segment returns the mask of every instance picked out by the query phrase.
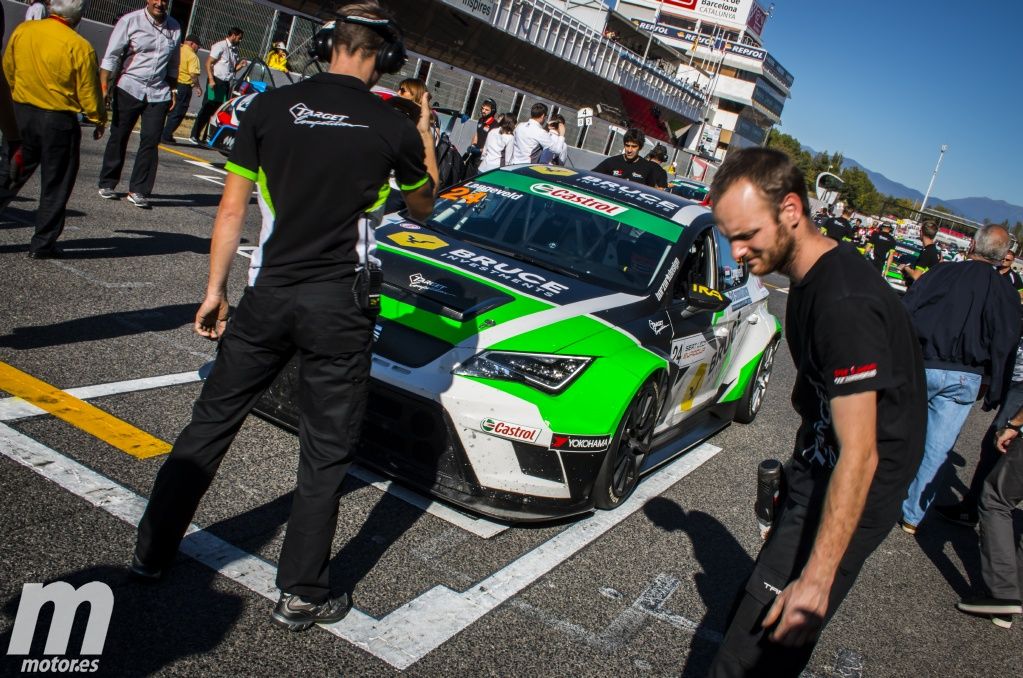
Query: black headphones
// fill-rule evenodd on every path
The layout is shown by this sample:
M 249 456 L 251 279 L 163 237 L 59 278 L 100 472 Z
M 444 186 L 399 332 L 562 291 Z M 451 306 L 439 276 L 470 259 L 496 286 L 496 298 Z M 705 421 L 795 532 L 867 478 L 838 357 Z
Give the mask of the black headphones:
M 408 60 L 401 29 L 394 21 L 387 19 L 374 19 L 357 16 L 346 16 L 337 19 L 345 23 L 355 24 L 369 28 L 383 37 L 384 41 L 377 53 L 375 69 L 382 74 L 393 74 L 398 72 Z M 310 49 L 311 55 L 318 60 L 327 63 L 331 61 L 333 50 L 334 33 L 336 21 L 332 20 L 323 25 L 314 36 Z

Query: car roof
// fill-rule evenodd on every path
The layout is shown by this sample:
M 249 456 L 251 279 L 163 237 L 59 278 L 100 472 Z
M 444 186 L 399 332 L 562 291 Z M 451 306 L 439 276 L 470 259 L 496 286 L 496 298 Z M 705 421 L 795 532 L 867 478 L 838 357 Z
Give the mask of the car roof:
M 510 173 L 524 178 L 560 185 L 573 190 L 581 190 L 591 195 L 688 227 L 697 217 L 710 213 L 709 209 L 699 203 L 668 192 L 627 180 L 573 167 L 527 164 L 508 166 L 493 171 Z

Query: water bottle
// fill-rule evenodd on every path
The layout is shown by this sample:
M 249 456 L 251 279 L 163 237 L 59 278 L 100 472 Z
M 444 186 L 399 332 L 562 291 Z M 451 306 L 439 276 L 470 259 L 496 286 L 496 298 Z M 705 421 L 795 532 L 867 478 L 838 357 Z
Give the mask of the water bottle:
M 757 495 L 754 508 L 762 539 L 766 539 L 773 523 L 780 496 L 782 472 L 782 465 L 780 461 L 773 459 L 766 459 L 759 464 L 757 472 Z

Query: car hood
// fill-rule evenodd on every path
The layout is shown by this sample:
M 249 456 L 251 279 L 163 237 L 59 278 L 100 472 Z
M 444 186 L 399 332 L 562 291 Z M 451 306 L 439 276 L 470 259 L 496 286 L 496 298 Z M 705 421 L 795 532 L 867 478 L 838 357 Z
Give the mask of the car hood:
M 423 366 L 455 348 L 474 352 L 488 348 L 555 353 L 607 328 L 607 314 L 619 317 L 633 315 L 627 309 L 644 305 L 648 296 L 621 293 L 557 273 L 424 228 L 414 223 L 398 221 L 377 228 L 378 253 L 384 271 L 383 298 L 375 351 L 379 356 L 413 367 Z

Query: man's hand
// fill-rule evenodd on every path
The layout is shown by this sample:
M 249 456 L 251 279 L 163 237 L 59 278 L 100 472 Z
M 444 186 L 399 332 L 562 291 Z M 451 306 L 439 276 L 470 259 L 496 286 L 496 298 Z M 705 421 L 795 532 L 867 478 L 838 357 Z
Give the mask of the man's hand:
M 172 90 L 171 93 L 170 106 L 167 112 L 173 111 L 176 105 L 177 101 L 176 91 Z
M 94 129 L 93 136 L 94 140 L 100 140 L 104 135 L 105 129 L 105 125 L 101 124 L 97 124 Z
M 207 295 L 197 312 L 194 326 L 196 333 L 205 338 L 216 341 L 222 337 L 225 329 L 229 310 L 228 302 L 223 296 Z
M 193 86 L 193 95 L 197 97 L 201 95 L 203 91 L 197 80 L 197 81 Z
M 827 611 L 831 583 L 813 581 L 802 577 L 793 581 L 779 594 L 762 623 L 762 627 L 768 628 L 777 623 L 777 626 L 770 635 L 770 640 L 787 647 L 799 647 L 813 641 L 821 631 Z
M 995 444 L 998 451 L 1003 454 L 1007 452 L 1010 444 L 1019 434 L 1019 432 L 1012 429 L 1004 428 L 997 432 L 996 433 L 996 440 Z

